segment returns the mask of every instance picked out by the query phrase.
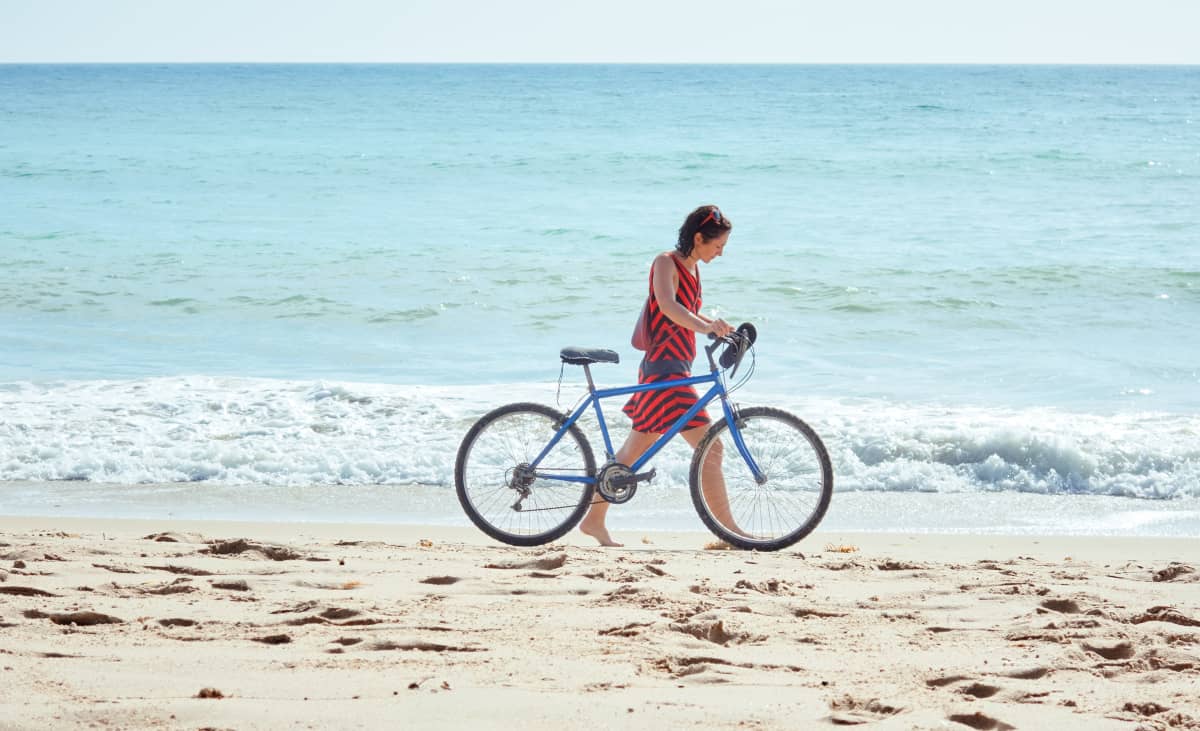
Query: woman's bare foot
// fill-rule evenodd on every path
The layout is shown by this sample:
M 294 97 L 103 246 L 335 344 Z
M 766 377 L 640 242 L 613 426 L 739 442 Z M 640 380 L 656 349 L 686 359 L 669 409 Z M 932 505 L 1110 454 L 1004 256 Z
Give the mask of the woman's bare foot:
M 623 547 L 624 544 L 617 542 L 611 537 L 603 523 L 597 524 L 592 524 L 585 521 L 578 526 L 581 532 L 594 538 L 598 541 L 601 546 L 608 547 Z

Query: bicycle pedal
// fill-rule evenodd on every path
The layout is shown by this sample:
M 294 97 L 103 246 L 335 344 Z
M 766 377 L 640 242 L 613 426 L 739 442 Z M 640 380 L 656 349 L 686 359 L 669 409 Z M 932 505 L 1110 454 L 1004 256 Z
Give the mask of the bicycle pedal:
M 638 483 L 652 480 L 656 475 L 656 469 L 653 468 L 647 472 L 636 474 L 632 476 L 632 479 L 635 484 Z
M 652 469 L 647 472 L 618 477 L 616 477 L 611 481 L 614 487 L 622 488 L 632 486 L 644 481 L 652 480 L 656 475 L 656 469 Z

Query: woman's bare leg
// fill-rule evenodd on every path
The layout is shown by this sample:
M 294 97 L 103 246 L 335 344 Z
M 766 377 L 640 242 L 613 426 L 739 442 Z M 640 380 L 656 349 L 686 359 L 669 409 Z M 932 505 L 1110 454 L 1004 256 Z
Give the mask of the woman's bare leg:
M 619 547 L 624 545 L 613 540 L 609 534 L 605 524 L 606 514 L 611 505 L 596 493 L 593 498 L 594 502 L 578 527 L 584 533 L 596 539 L 602 546 Z M 659 435 L 631 430 L 624 443 L 618 450 L 615 456 L 616 461 L 622 464 L 631 465 L 652 445 Z
M 723 475 L 723 444 L 718 441 L 713 444 L 702 467 L 702 488 L 705 501 L 709 507 L 714 518 L 728 530 L 735 533 L 742 533 L 731 513 L 728 497 Z M 706 425 L 681 432 L 682 436 L 696 449 L 707 432 L 710 425 Z

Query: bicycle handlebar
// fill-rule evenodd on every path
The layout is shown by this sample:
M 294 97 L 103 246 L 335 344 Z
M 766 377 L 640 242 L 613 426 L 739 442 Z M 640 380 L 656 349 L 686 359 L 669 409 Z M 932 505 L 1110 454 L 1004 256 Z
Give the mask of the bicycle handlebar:
M 724 343 L 727 349 L 721 355 L 719 360 L 722 367 L 730 369 L 730 376 L 735 375 L 745 354 L 750 350 L 756 339 L 756 329 L 749 322 L 740 324 L 737 329 L 727 335 L 719 337 L 709 332 L 708 337 L 712 341 L 705 349 L 711 367 L 716 371 L 717 363 L 713 358 L 713 353 Z

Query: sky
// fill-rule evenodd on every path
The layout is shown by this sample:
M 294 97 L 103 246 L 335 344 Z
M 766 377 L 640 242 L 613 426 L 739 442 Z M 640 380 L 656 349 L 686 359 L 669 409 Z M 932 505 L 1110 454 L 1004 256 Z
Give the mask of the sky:
M 1089 63 L 1200 64 L 1200 0 L 711 0 L 216 0 L 0 0 L 0 63 L 61 62 L 473 62 L 772 63 Z

